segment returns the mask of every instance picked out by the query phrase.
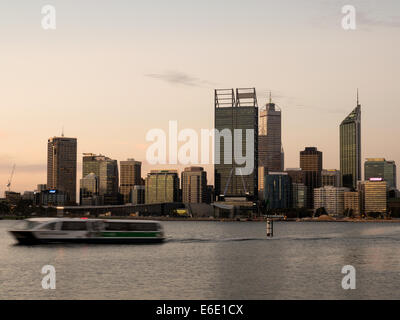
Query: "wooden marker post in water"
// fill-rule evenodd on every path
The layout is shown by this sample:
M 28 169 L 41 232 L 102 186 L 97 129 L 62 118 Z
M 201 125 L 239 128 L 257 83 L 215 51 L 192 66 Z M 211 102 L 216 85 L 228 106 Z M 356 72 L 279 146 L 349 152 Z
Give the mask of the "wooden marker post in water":
M 273 237 L 273 220 L 271 219 L 267 219 L 267 237 Z

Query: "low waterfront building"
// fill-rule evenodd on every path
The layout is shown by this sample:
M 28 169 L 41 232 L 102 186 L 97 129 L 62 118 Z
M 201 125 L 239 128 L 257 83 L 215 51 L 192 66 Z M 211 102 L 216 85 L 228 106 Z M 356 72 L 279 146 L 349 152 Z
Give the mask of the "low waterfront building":
M 344 193 L 344 210 L 351 210 L 353 216 L 359 216 L 360 214 L 360 194 L 358 191 L 352 192 L 349 191 Z
M 38 205 L 45 206 L 63 206 L 67 204 L 68 202 L 68 196 L 67 194 L 63 192 L 58 190 L 53 189 L 51 190 L 46 190 L 36 194 L 37 198 L 36 197 L 35 201 Z
M 17 204 L 22 198 L 21 193 L 10 191 L 5 191 L 5 197 L 6 201 L 10 203 L 11 204 Z
M 344 193 L 349 191 L 349 189 L 341 187 L 326 186 L 324 187 L 314 189 L 314 209 L 316 210 L 320 208 L 325 208 L 327 213 L 330 215 L 342 215 L 344 211 Z
M 363 181 L 359 182 L 359 190 L 361 194 L 361 212 L 365 214 L 374 213 L 381 213 L 383 214 L 387 212 L 387 182 L 381 178 L 371 178 L 367 181 Z

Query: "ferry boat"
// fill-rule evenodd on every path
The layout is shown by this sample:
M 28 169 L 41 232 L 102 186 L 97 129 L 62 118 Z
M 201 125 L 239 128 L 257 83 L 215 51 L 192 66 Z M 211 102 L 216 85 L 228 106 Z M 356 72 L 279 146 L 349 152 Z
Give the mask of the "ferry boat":
M 10 232 L 20 244 L 70 243 L 88 243 L 111 244 L 150 243 L 159 243 L 165 240 L 162 226 L 160 222 L 156 221 L 123 220 L 109 219 L 64 218 L 34 218 L 24 220 L 25 226 L 18 230 L 11 230 Z

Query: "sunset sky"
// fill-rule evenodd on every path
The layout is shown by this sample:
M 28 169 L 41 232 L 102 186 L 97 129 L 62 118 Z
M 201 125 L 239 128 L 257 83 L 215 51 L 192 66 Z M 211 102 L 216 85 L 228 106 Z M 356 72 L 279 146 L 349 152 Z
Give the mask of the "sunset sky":
M 81 176 L 82 152 L 101 153 L 118 160 L 134 158 L 145 162 L 146 149 L 149 144 L 145 139 L 146 133 L 153 128 L 168 129 L 168 120 L 178 120 L 179 129 L 213 128 L 214 88 L 257 87 L 259 106 L 265 105 L 269 90 L 283 113 L 283 141 L 286 168 L 299 167 L 299 153 L 306 146 L 316 146 L 323 154 L 324 169 L 339 168 L 339 123 L 356 107 L 356 89 L 359 88 L 362 108 L 362 158 L 381 157 L 400 163 L 400 152 L 397 139 L 400 135 L 400 0 L 363 1 L 233 0 L 200 0 L 99 1 L 14 0 L 0 2 L 0 89 L 0 194 L 2 196 L 14 162 L 16 169 L 12 191 L 34 190 L 37 184 L 46 183 L 47 138 L 61 134 L 63 126 L 66 136 L 78 138 L 78 180 Z M 345 31 L 341 26 L 341 7 L 347 4 L 354 5 L 357 11 L 357 30 Z M 43 30 L 41 26 L 41 7 L 46 4 L 54 5 L 57 15 L 57 30 Z M 213 171 L 208 166 L 209 182 L 213 182 Z M 143 163 L 143 177 L 151 167 Z

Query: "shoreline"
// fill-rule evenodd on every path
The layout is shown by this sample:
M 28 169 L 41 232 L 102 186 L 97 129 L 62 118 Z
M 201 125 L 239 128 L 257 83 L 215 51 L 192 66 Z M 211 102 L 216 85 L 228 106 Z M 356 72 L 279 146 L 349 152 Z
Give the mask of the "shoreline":
M 86 217 L 92 219 L 111 219 L 146 220 L 169 221 L 186 222 L 184 221 L 191 222 L 261 222 L 266 223 L 267 219 L 265 218 L 247 219 L 249 218 L 211 218 L 213 217 L 203 218 L 199 217 L 195 218 L 188 217 L 184 218 L 178 217 L 163 217 L 153 216 L 145 217 L 141 216 L 137 217 L 125 216 L 113 216 L 111 217 Z M 322 218 L 290 218 L 286 219 L 278 218 L 271 219 L 276 222 L 285 222 L 308 223 L 312 222 L 317 223 L 326 222 L 349 223 L 400 223 L 400 218 L 388 219 L 361 219 L 357 218 L 353 219 L 349 218 L 336 218 L 323 216 Z M 32 218 L 40 218 L 42 217 L 28 216 L 7 216 L 1 217 L 0 215 L 0 220 L 22 220 Z M 72 216 L 66 216 L 64 217 L 53 217 L 56 218 L 67 218 Z

